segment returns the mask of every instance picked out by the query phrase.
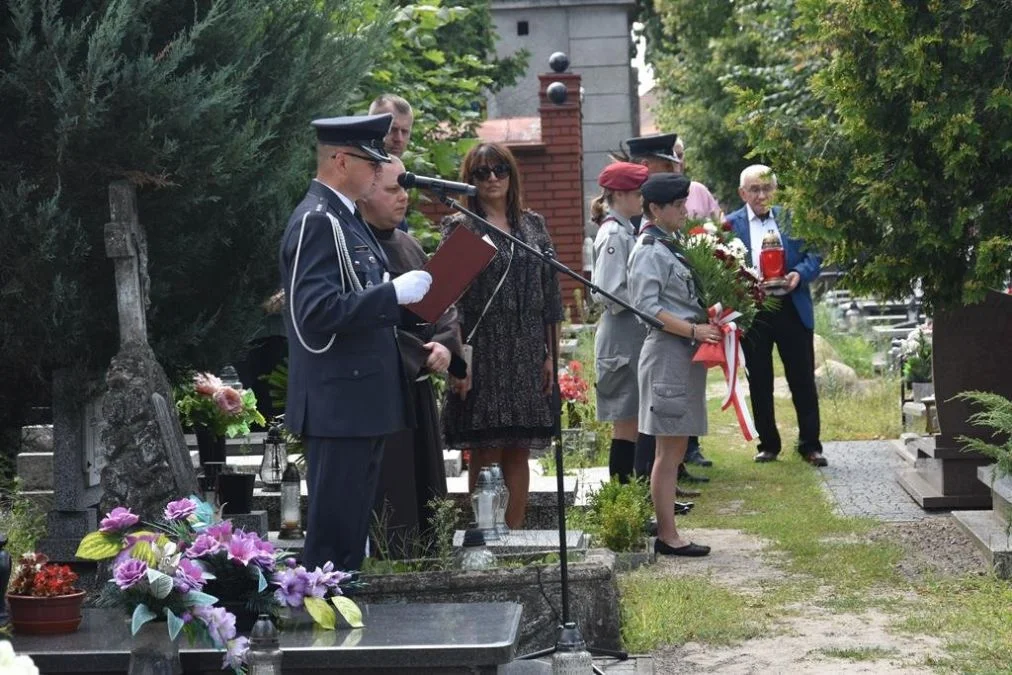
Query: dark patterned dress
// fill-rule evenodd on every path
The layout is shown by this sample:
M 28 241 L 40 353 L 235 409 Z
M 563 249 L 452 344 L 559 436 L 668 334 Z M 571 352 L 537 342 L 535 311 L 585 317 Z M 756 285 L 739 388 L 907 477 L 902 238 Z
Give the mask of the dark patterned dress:
M 447 448 L 544 448 L 550 443 L 552 428 L 551 400 L 542 393 L 542 371 L 547 352 L 547 324 L 561 322 L 563 315 L 559 285 L 550 268 L 525 250 L 511 245 L 493 232 L 488 235 L 498 249 L 492 261 L 470 286 L 457 305 L 464 340 L 479 325 L 468 343 L 473 347 L 472 388 L 464 400 L 448 389 L 441 417 Z M 526 210 L 518 227 L 513 228 L 513 235 L 541 251 L 552 245 L 542 216 Z M 481 235 L 484 230 L 466 216 L 458 214 L 444 218 L 441 225 L 444 240 L 454 228 L 462 225 Z M 505 279 L 479 323 L 479 317 L 505 273 Z

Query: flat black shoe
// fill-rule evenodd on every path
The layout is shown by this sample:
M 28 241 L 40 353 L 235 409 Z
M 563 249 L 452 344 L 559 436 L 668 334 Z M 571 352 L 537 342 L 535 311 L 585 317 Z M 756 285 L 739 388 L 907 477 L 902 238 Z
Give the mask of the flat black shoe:
M 676 501 L 674 507 L 674 515 L 687 515 L 694 507 L 694 502 L 680 502 Z
M 711 547 L 690 543 L 684 546 L 675 548 L 670 546 L 659 538 L 654 540 L 654 553 L 660 555 L 669 555 L 691 557 L 700 557 L 708 555 Z
M 699 490 L 685 489 L 679 486 L 676 486 L 676 497 L 693 498 L 700 497 L 702 493 Z
M 757 463 L 764 463 L 776 461 L 778 457 L 778 454 L 767 451 L 761 451 L 755 455 L 754 461 Z
M 696 476 L 690 473 L 684 468 L 684 464 L 679 465 L 678 480 L 693 483 L 706 483 L 710 481 L 710 477 L 700 476 Z
M 828 466 L 828 462 L 824 456 L 819 452 L 816 451 L 803 456 L 806 461 L 816 467 L 824 467 Z

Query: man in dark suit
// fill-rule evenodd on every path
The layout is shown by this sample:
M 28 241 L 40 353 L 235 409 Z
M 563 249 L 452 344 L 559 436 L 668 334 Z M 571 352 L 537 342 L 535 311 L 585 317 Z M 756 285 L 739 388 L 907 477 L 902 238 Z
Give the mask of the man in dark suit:
M 759 257 L 764 238 L 771 233 L 781 240 L 785 255 L 786 283 L 780 305 L 775 311 L 761 311 L 743 341 L 753 414 L 760 441 L 755 461 L 762 463 L 776 460 L 781 449 L 781 440 L 776 424 L 774 408 L 772 350 L 775 343 L 782 360 L 799 426 L 798 452 L 812 465 L 820 467 L 828 465 L 822 453 L 818 396 L 814 378 L 814 311 L 809 284 L 818 277 L 821 267 L 821 256 L 805 249 L 804 241 L 791 236 L 789 213 L 777 206 L 772 206 L 777 186 L 776 177 L 768 166 L 752 164 L 741 173 L 739 194 L 745 203 L 744 207 L 730 214 L 727 218 L 736 234 L 748 248 L 753 266 L 759 270 Z
M 391 114 L 316 120 L 313 124 L 317 131 L 317 176 L 289 219 L 280 247 L 280 273 L 287 300 L 284 314 L 289 340 L 289 368 L 286 424 L 291 432 L 302 436 L 306 447 L 309 510 L 303 562 L 311 568 L 331 560 L 339 569 L 356 569 L 361 566 L 382 455 L 384 437 L 405 427 L 405 385 L 394 331 L 401 314 L 399 306 L 422 299 L 432 281 L 426 271 L 410 271 L 391 282 L 383 249 L 355 211 L 354 201 L 370 193 L 383 163 L 390 162 L 382 144 L 391 122 Z

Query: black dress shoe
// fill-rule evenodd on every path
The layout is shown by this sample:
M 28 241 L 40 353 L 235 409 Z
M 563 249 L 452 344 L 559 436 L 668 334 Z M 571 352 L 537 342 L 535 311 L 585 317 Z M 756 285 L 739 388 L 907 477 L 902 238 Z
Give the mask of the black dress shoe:
M 702 493 L 698 490 L 686 489 L 676 485 L 676 497 L 693 498 L 700 497 Z
M 700 449 L 697 448 L 693 451 L 687 452 L 684 460 L 686 464 L 692 464 L 704 467 L 710 467 L 714 464 L 712 461 L 704 457 Z
M 700 557 L 708 555 L 711 549 L 707 546 L 699 545 L 692 543 L 679 547 L 671 547 L 659 538 L 654 540 L 654 553 L 660 555 L 668 555 L 692 557 Z
M 816 467 L 824 467 L 828 466 L 828 462 L 824 456 L 818 451 L 804 455 L 805 461 L 806 461 Z
M 680 464 L 678 472 L 678 480 L 693 483 L 705 483 L 710 481 L 710 477 L 700 476 L 696 476 L 688 472 L 685 468 L 684 464 Z
M 764 463 L 776 461 L 778 457 L 777 453 L 766 451 L 762 451 L 757 453 L 754 459 L 755 463 Z

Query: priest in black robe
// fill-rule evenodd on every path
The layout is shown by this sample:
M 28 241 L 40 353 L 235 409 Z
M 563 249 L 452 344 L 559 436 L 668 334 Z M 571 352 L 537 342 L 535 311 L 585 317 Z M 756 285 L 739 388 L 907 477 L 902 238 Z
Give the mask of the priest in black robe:
M 430 378 L 447 371 L 462 380 L 466 375 L 456 310 L 451 306 L 435 324 L 424 323 L 405 309 L 397 331 L 398 345 L 408 381 L 414 383 L 409 389 L 409 409 L 415 416 L 408 428 L 386 438 L 374 516 L 384 527 L 386 541 L 374 542 L 382 554 L 392 558 L 417 557 L 427 554 L 423 547 L 431 516 L 428 502 L 434 497 L 445 498 L 447 492 L 444 467 L 442 438 L 435 394 Z M 405 216 L 408 204 L 408 193 L 397 183 L 397 177 L 404 172 L 403 164 L 395 157 L 391 163 L 381 165 L 372 193 L 358 202 L 362 217 L 368 223 L 389 261 L 389 271 L 392 277 L 423 267 L 428 258 L 420 244 L 408 233 L 397 228 Z

